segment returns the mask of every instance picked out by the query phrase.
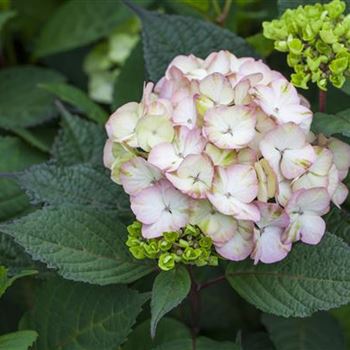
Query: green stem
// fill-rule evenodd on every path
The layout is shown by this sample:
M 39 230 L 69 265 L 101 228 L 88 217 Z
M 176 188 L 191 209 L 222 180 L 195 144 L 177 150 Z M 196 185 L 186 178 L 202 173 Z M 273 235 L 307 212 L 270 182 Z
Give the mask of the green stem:
M 191 279 L 191 289 L 189 294 L 189 298 L 191 311 L 191 322 L 192 344 L 192 350 L 196 350 L 196 338 L 200 330 L 199 326 L 200 316 L 200 300 L 199 287 L 193 276 L 192 268 L 189 264 L 188 269 Z
M 232 5 L 232 0 L 226 0 L 222 11 L 220 14 L 217 19 L 217 23 L 221 26 L 224 26 L 225 24 L 226 19 L 229 13 L 230 9 Z

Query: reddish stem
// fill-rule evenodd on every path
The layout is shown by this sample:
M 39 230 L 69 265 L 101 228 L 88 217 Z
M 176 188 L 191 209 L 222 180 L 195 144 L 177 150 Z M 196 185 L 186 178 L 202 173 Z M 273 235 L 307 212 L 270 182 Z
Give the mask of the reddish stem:
M 324 113 L 325 113 L 326 109 L 327 95 L 326 91 L 320 90 L 319 91 L 319 112 Z
M 225 276 L 223 275 L 212 279 L 198 286 L 198 290 L 201 291 L 201 290 L 206 288 L 223 281 L 225 280 Z

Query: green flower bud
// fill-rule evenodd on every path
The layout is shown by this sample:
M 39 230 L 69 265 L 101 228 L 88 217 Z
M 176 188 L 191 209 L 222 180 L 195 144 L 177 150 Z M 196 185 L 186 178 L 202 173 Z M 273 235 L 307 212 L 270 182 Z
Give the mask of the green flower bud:
M 139 246 L 133 246 L 135 247 L 130 247 L 129 250 L 130 252 L 135 258 L 140 260 L 145 258 L 146 257 L 144 251 L 143 247 Z
M 293 73 L 291 76 L 291 80 L 294 86 L 302 88 L 304 89 L 308 89 L 308 88 L 307 84 L 310 78 L 310 74 L 300 73 Z
M 200 258 L 196 260 L 195 263 L 196 266 L 201 267 L 208 265 L 208 263 L 206 259 L 204 259 Z
M 323 72 L 319 69 L 316 71 L 312 72 L 311 78 L 312 82 L 316 82 L 320 80 L 323 76 Z
M 174 231 L 175 232 L 167 232 L 163 233 L 163 236 L 166 241 L 170 243 L 172 243 L 176 242 L 179 238 L 179 233 Z
M 212 246 L 212 241 L 210 237 L 202 237 L 199 242 L 200 247 L 204 248 L 205 249 L 210 249 Z
M 289 51 L 287 41 L 283 40 L 279 40 L 281 41 L 275 41 L 274 46 L 274 48 L 278 51 L 283 52 L 287 52 Z
M 175 254 L 169 253 L 164 253 L 160 255 L 158 262 L 158 266 L 164 271 L 168 271 L 174 268 L 175 266 Z
M 330 80 L 335 87 L 340 88 L 344 85 L 346 79 L 343 74 L 333 75 L 334 74 L 330 75 Z
M 327 79 L 323 78 L 324 79 L 321 79 L 317 81 L 317 85 L 321 90 L 326 91 L 327 89 Z
M 132 237 L 136 237 L 136 238 L 141 236 L 141 234 L 142 224 L 140 222 L 136 221 L 135 220 L 132 224 L 127 227 L 127 230 L 130 236 Z
M 324 30 L 323 28 L 319 33 L 320 36 L 323 41 L 328 44 L 332 44 L 337 42 L 338 38 L 333 32 L 331 28 L 327 26 L 323 26 Z
M 302 39 L 306 41 L 313 41 L 316 36 L 317 32 L 313 30 L 310 24 L 307 24 L 302 30 Z
M 195 226 L 189 224 L 189 225 L 186 226 L 184 232 L 185 235 L 190 235 L 194 237 L 197 237 L 200 233 L 200 229 Z
M 219 262 L 218 257 L 216 256 L 210 256 L 208 261 L 208 265 L 213 266 L 218 266 Z
M 329 67 L 332 73 L 335 75 L 342 73 L 347 69 L 349 61 L 347 57 L 340 57 L 342 58 L 337 58 L 331 61 Z
M 183 239 L 180 239 L 179 242 L 179 246 L 183 248 L 185 248 L 189 247 L 189 242 Z
M 156 258 L 159 252 L 159 249 L 157 241 L 153 240 L 151 241 L 148 242 L 150 243 L 143 243 L 142 246 L 144 250 L 145 254 L 148 258 L 152 259 Z
M 322 41 L 320 40 L 319 39 L 316 43 L 316 48 L 319 53 L 326 55 L 330 55 L 332 52 L 332 48 L 328 45 Z
M 129 236 L 127 242 L 126 240 L 126 244 L 128 247 L 132 247 L 139 246 L 141 242 L 140 241 L 138 238 L 133 237 Z
M 158 245 L 159 249 L 164 252 L 165 251 L 166 251 L 170 250 L 172 246 L 172 242 L 166 241 L 165 239 L 161 239 L 160 241 L 159 239 Z
M 346 7 L 346 4 L 342 1 L 338 0 L 334 0 L 329 3 L 324 5 L 324 7 L 328 12 L 328 14 L 330 18 L 334 19 L 341 15 L 344 11 Z
M 182 256 L 183 260 L 186 261 L 193 261 L 199 258 L 202 254 L 202 250 L 200 249 L 196 249 L 189 247 L 187 247 L 184 252 Z
M 295 38 L 288 42 L 288 46 L 291 53 L 298 56 L 299 55 L 302 53 L 304 46 L 300 40 L 296 38 Z
M 301 61 L 301 56 L 292 54 L 293 53 L 289 53 L 287 56 L 287 62 L 290 67 L 292 67 L 299 64 Z

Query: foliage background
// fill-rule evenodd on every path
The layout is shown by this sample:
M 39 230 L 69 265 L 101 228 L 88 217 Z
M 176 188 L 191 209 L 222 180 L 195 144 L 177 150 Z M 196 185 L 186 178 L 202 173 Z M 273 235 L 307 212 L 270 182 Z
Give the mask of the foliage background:
M 277 264 L 253 266 L 248 262 L 225 264 L 216 269 L 204 268 L 193 271 L 191 277 L 183 268 L 159 276 L 153 266 L 134 261 L 125 249 L 126 226 L 132 219 L 127 198 L 110 180 L 102 165 L 102 150 L 105 139 L 103 124 L 114 109 L 126 102 L 140 99 L 143 80 L 159 80 L 166 66 L 175 55 L 192 53 L 203 56 L 214 50 L 228 49 L 239 56 L 250 55 L 263 58 L 271 67 L 289 75 L 290 71 L 283 55 L 273 50 L 272 43 L 263 38 L 261 22 L 274 18 L 286 8 L 316 1 L 304 0 L 213 0 L 133 0 L 133 11 L 120 0 L 0 0 L 0 265 L 0 349 L 75 350 L 108 350 L 193 349 L 192 334 L 200 327 L 196 349 L 286 350 L 291 349 L 350 349 L 350 249 L 350 200 L 341 211 L 334 208 L 327 218 L 329 232 L 318 247 L 299 244 L 285 261 Z M 349 102 L 350 82 L 341 90 L 330 88 L 327 95 L 327 116 L 316 114 L 314 130 L 349 141 L 350 133 Z M 302 93 L 311 101 L 314 111 L 318 111 L 317 90 L 311 89 Z M 201 301 L 200 320 L 193 320 L 193 292 Z M 217 279 L 220 283 L 207 285 L 205 281 Z M 150 322 L 155 333 L 153 341 L 150 335 Z M 190 299 L 185 297 L 191 288 Z

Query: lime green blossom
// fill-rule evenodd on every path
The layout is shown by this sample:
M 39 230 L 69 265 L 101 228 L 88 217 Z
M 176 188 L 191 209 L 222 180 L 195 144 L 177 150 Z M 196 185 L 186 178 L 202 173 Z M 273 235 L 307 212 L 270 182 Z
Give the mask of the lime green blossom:
M 320 4 L 301 6 L 295 9 L 287 9 L 280 18 L 269 22 L 263 22 L 264 36 L 274 41 L 275 50 L 288 53 L 287 58 L 287 64 L 295 70 L 291 76 L 292 82 L 295 86 L 307 89 L 310 81 L 317 84 L 320 89 L 327 90 L 327 85 L 330 83 L 339 88 L 341 88 L 350 72 L 350 54 L 349 50 L 350 40 L 350 15 L 345 14 L 346 5 L 344 1 L 338 0 L 334 0 L 327 4 Z

